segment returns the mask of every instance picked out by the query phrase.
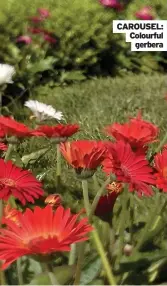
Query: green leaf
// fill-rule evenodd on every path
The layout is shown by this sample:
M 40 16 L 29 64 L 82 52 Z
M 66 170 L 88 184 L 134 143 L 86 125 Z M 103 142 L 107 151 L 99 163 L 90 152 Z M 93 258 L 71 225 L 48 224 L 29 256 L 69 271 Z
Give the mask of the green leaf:
M 15 152 L 15 153 L 12 154 L 12 158 L 11 158 L 14 163 L 18 166 L 22 168 L 23 166 L 23 162 L 19 154 Z
M 56 278 L 60 285 L 64 285 L 68 283 L 73 277 L 75 273 L 76 266 L 70 266 L 66 265 L 68 266 L 59 266 L 55 268 L 54 269 L 54 273 L 56 277 Z M 50 278 L 49 278 L 47 273 L 41 273 L 41 274 L 37 276 L 33 279 L 31 281 L 29 285 L 50 285 Z
M 94 280 L 97 276 L 101 269 L 101 259 L 96 257 L 96 258 L 85 266 L 82 272 L 81 276 L 80 285 L 87 285 L 87 284 L 92 282 L 92 280 Z
M 163 258 L 167 257 L 167 251 L 165 250 L 157 250 L 159 251 L 149 252 L 145 252 L 137 253 L 136 255 L 129 257 L 125 257 L 121 259 L 120 265 L 123 272 L 127 271 L 131 271 L 133 267 L 133 271 L 135 268 L 139 268 L 140 266 L 144 267 L 144 265 L 151 265 L 149 264 L 157 261 Z
M 51 70 L 53 68 L 53 64 L 55 61 L 56 60 L 52 57 L 48 57 L 45 59 L 43 59 L 38 62 L 36 62 L 33 64 L 29 64 L 28 69 L 31 73 L 35 74 L 39 72 L 42 72 L 47 70 Z
M 82 81 L 86 79 L 87 78 L 83 75 L 83 71 L 73 71 L 69 72 L 62 72 L 60 79 L 61 82 L 66 81 Z
M 25 165 L 32 164 L 32 165 L 42 156 L 48 151 L 48 148 L 43 148 L 39 150 L 23 156 L 21 159 L 24 164 Z

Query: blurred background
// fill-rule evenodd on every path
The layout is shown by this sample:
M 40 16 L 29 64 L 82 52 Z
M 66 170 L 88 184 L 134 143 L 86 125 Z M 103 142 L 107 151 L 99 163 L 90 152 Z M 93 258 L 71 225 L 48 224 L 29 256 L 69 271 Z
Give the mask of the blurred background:
M 32 1 L 26 0 L 7 0 L 0 2 L 0 62 L 14 65 L 17 71 L 15 76 L 14 85 L 9 85 L 5 92 L 7 96 L 2 99 L 6 103 L 9 97 L 25 97 L 30 96 L 34 87 L 46 85 L 50 88 L 87 80 L 91 78 L 111 76 L 119 76 L 123 77 L 131 73 L 143 73 L 147 74 L 160 73 L 165 73 L 167 68 L 167 52 L 130 52 L 130 44 L 125 42 L 125 34 L 113 34 L 112 29 L 112 21 L 115 19 L 138 19 L 145 20 L 160 19 L 164 20 L 167 19 L 167 6 L 166 1 L 162 0 L 94 0 L 36 0 Z

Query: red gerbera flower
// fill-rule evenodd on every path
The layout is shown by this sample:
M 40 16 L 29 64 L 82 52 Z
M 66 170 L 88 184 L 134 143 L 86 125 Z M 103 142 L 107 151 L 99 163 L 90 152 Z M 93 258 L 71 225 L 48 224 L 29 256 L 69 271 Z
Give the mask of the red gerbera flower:
M 3 216 L 4 215 L 2 219 L 2 223 L 5 223 L 5 219 L 8 219 L 14 221 L 16 223 L 18 223 L 18 220 L 19 214 L 22 212 L 18 210 L 11 207 L 10 204 L 7 204 L 4 208 L 4 212 Z
M 29 127 L 28 127 L 22 123 L 18 122 L 15 120 L 9 117 L 5 117 L 1 116 L 0 119 L 0 127 L 5 134 L 6 135 L 19 137 L 19 138 L 27 136 L 29 137 L 32 136 L 39 136 L 44 134 L 40 134 L 40 132 L 33 130 L 29 129 Z
M 141 20 L 151 20 L 155 19 L 155 16 L 153 10 L 151 6 L 146 6 L 140 9 L 140 10 L 135 13 L 136 18 L 140 19 Z
M 5 133 L 3 129 L 0 127 L 0 138 L 4 138 L 5 137 Z
M 60 149 L 62 154 L 69 164 L 75 169 L 77 174 L 82 176 L 83 177 L 91 177 L 94 173 L 98 166 L 100 166 L 105 157 L 106 153 L 106 148 L 102 142 L 96 141 L 81 140 L 79 141 L 75 141 L 71 142 L 61 143 Z
M 116 175 L 118 181 L 130 184 L 129 185 L 129 190 L 132 191 L 136 190 L 139 195 L 144 194 L 147 196 L 152 195 L 152 188 L 148 184 L 155 185 L 155 179 L 153 175 L 153 171 L 149 164 L 144 155 L 139 155 L 133 152 L 129 144 L 123 141 L 119 141 L 115 143 L 110 142 L 107 144 L 108 150 L 108 158 L 105 159 L 103 163 L 104 168 L 104 172 L 108 174 L 113 173 Z
M 0 142 L 0 150 L 5 151 L 7 151 L 8 147 L 6 144 Z
M 19 214 L 18 220 L 19 224 L 17 224 L 8 219 L 4 220 L 6 227 L 5 229 L 1 229 L 0 240 L 0 259 L 4 261 L 2 268 L 4 269 L 8 267 L 9 265 L 20 257 L 26 255 L 42 255 L 47 256 L 52 253 L 56 252 L 65 251 L 70 251 L 70 245 L 77 242 L 84 241 L 88 239 L 87 234 L 94 229 L 90 226 L 86 217 L 77 222 L 79 214 L 74 215 L 70 213 L 70 209 L 65 210 L 62 206 L 58 207 L 54 213 L 51 206 L 47 205 L 44 209 L 36 206 L 33 211 L 27 208 L 24 214 Z
M 62 142 L 66 141 L 68 137 L 72 136 L 74 134 L 79 130 L 79 126 L 77 124 L 71 125 L 65 125 L 59 124 L 55 126 L 51 126 L 43 125 L 39 127 L 39 128 L 34 131 L 37 131 L 42 133 L 46 136 L 50 138 L 54 138 L 57 139 L 58 142 Z
M 62 204 L 62 197 L 58 194 L 51 194 L 48 196 L 47 197 L 45 200 L 45 203 L 48 204 L 53 207 L 57 207 Z
M 107 134 L 111 135 L 117 140 L 124 140 L 124 141 L 129 143 L 134 151 L 142 151 L 143 148 L 146 144 L 154 142 L 158 135 L 159 131 L 158 127 L 149 122 L 142 120 L 141 116 L 139 114 L 136 118 L 132 118 L 129 122 L 124 124 L 114 123 L 115 124 L 109 126 L 105 129 Z
M 39 196 L 43 195 L 42 185 L 30 172 L 26 170 L 22 170 L 22 169 L 16 166 L 10 161 L 5 162 L 3 159 L 0 159 L 0 199 L 8 200 L 8 198 L 12 195 L 18 199 L 19 199 L 24 206 L 27 201 L 34 203 L 34 199 L 39 198 Z
M 155 173 L 156 181 L 156 186 L 161 189 L 165 192 L 167 192 L 167 151 L 165 148 L 162 152 L 162 153 L 157 154 L 154 158 L 155 166 L 155 168 L 157 172 Z
M 95 215 L 99 217 L 103 220 L 106 221 L 110 220 L 110 217 L 112 213 L 115 202 L 119 194 L 121 193 L 122 189 L 122 184 L 117 182 L 114 182 L 110 184 L 107 186 L 108 193 L 102 196 L 101 196 L 98 203 L 95 211 Z

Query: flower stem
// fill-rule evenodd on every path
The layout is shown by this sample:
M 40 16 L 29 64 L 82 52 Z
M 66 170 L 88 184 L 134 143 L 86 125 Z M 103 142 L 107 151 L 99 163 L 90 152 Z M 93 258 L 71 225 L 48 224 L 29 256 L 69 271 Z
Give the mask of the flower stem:
M 13 150 L 13 144 L 9 144 L 8 148 L 5 155 L 5 159 L 3 160 L 8 161 L 10 158 L 11 153 Z
M 74 285 L 79 285 L 80 281 L 82 265 L 82 262 L 84 258 L 85 244 L 86 243 L 80 243 L 79 248 L 78 258 L 76 271 Z M 89 198 L 88 191 L 88 184 L 87 180 L 82 180 L 82 186 L 83 192 L 84 204 L 86 211 L 87 215 L 89 214 L 90 208 Z
M 102 243 L 100 239 L 95 225 L 93 225 L 94 229 L 92 232 L 92 238 L 96 247 L 97 250 L 101 258 L 103 265 L 104 268 L 106 272 L 107 278 L 108 276 L 108 282 L 109 280 L 110 285 L 116 285 L 116 280 L 115 282 L 114 276 L 112 272 L 111 265 L 110 265 L 106 255 L 105 250 Z M 89 219 L 90 210 L 90 206 L 88 192 L 88 182 L 85 180 L 83 180 L 82 183 L 83 193 L 84 199 L 84 203 L 86 211 L 88 217 Z
M 119 250 L 116 260 L 116 267 L 119 268 L 119 265 L 122 254 L 124 241 L 124 235 L 125 225 L 127 217 L 127 210 L 128 196 L 128 192 L 127 187 L 125 184 L 125 188 L 122 194 L 122 202 L 121 200 L 122 206 L 121 217 L 120 221 L 119 232 L 119 240 L 120 238 L 119 245 Z
M 155 151 L 155 154 L 157 154 L 161 149 L 166 142 L 167 140 L 167 131 L 164 137 L 158 146 Z
M 57 154 L 56 169 L 57 183 L 57 188 L 60 184 L 61 172 L 61 155 L 60 148 L 60 144 L 57 144 L 56 146 L 57 150 Z
M 94 227 L 94 230 L 92 232 L 92 237 L 95 244 L 98 252 L 101 258 L 103 265 L 104 269 L 105 269 L 108 280 L 110 284 L 108 285 L 117 285 L 113 274 L 112 272 L 111 265 L 110 265 L 106 256 L 104 248 L 102 243 L 99 237 L 97 230 Z
M 72 244 L 71 247 L 71 251 L 70 252 L 68 265 L 74 265 L 75 264 L 76 256 L 76 244 Z
M 47 273 L 51 283 L 51 285 L 59 285 L 59 282 L 57 280 L 55 275 L 52 270 L 52 266 L 45 262 L 43 263 L 45 270 L 46 268 Z
M 5 274 L 5 272 L 1 270 L 0 271 L 0 285 L 7 285 Z M 1 262 L 0 264 L 1 266 Z
M 17 265 L 17 271 L 18 281 L 19 285 L 24 285 L 23 277 L 21 267 L 21 259 L 17 259 L 17 263 L 16 261 Z
M 82 186 L 83 192 L 84 204 L 86 211 L 86 212 L 89 217 L 90 209 L 89 197 L 88 192 L 88 184 L 87 180 L 82 180 Z
M 91 220 L 94 213 L 98 204 L 99 200 L 103 193 L 107 185 L 110 183 L 111 179 L 109 176 L 102 186 L 98 191 L 93 201 L 89 215 L 89 219 Z
M 0 270 L 0 285 L 6 285 L 6 280 L 5 273 L 1 268 Z M 2 223 L 3 211 L 3 200 L 0 200 L 0 229 L 2 227 Z
M 156 209 L 157 210 L 159 208 L 161 196 L 160 197 L 160 193 L 159 193 L 157 198 L 156 199 L 156 203 L 152 210 L 152 211 L 149 217 L 147 222 L 146 222 L 145 226 L 141 235 L 141 237 L 138 241 L 134 250 L 133 255 L 136 254 L 137 251 L 140 250 L 144 243 L 147 237 L 150 230 L 150 225 L 151 227 L 153 223 L 155 218 L 157 215 Z M 164 208 L 164 204 L 162 208 L 161 210 L 165 209 Z M 165 200 L 165 204 L 166 206 L 166 202 Z
M 81 273 L 82 265 L 84 257 L 85 246 L 85 242 L 81 242 L 79 246 L 78 256 L 78 260 L 77 263 L 76 272 L 75 276 L 74 285 L 80 285 L 80 281 Z

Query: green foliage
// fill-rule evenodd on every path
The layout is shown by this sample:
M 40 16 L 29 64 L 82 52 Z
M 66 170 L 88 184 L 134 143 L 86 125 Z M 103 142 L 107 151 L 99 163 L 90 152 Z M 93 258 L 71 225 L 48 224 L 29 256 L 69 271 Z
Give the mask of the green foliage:
M 166 66 L 166 57 L 164 53 L 159 53 L 130 52 L 130 45 L 125 42 L 125 35 L 121 34 L 113 34 L 112 29 L 112 21 L 115 19 L 135 19 L 134 13 L 145 5 L 149 5 L 153 7 L 155 12 L 155 16 L 161 19 L 166 19 L 167 15 L 167 9 L 164 1 L 149 0 L 142 2 L 139 0 L 131 1 L 125 5 L 123 12 L 117 12 L 112 9 L 106 8 L 99 4 L 99 0 L 86 0 L 80 1 L 76 0 L 72 1 L 49 0 L 45 1 L 45 7 L 51 11 L 51 16 L 43 22 L 40 26 L 51 33 L 57 39 L 57 43 L 53 45 L 44 41 L 41 35 L 33 35 L 28 32 L 28 27 L 33 26 L 29 18 L 37 13 L 37 8 L 43 7 L 43 1 L 39 0 L 35 0 L 29 6 L 29 1 L 13 0 L 8 0 L 0 3 L 0 40 L 1 44 L 0 51 L 0 61 L 15 65 L 17 72 L 15 83 L 22 88 L 28 88 L 49 80 L 51 85 L 67 83 L 84 80 L 84 78 L 93 74 L 123 74 L 128 71 L 151 73 L 149 72 L 163 71 Z M 16 41 L 18 36 L 29 34 L 33 40 L 30 45 L 19 45 Z
M 135 72 L 139 72 L 150 73 L 157 71 L 162 72 L 166 66 L 166 58 L 165 53 L 161 52 L 130 52 L 130 44 L 125 43 L 125 35 L 121 36 L 116 43 L 118 46 L 118 53 L 116 57 L 118 65 L 117 71 L 122 74 L 128 70 Z M 146 6 L 152 7 L 153 13 L 156 19 L 167 20 L 167 7 L 165 1 L 161 0 L 148 0 L 142 1 L 138 0 L 130 1 L 130 2 L 125 11 L 124 19 L 131 20 L 136 20 L 135 14 L 137 11 Z
M 40 35 L 32 36 L 33 40 L 31 44 L 27 46 L 20 47 L 16 42 L 17 37 L 21 35 L 28 34 L 27 30 L 32 24 L 28 19 L 28 17 L 35 15 L 38 7 L 43 7 L 43 2 L 39 0 L 33 1 L 30 6 L 28 1 L 14 1 L 7 0 L 7 4 L 0 3 L 0 24 L 1 28 L 0 39 L 1 43 L 0 52 L 0 60 L 6 62 L 13 64 L 17 67 L 17 78 L 24 86 L 36 84 L 31 81 L 35 73 L 39 82 L 39 74 L 48 69 L 53 80 L 59 81 L 60 76 L 60 83 L 84 79 L 83 72 L 88 72 L 89 68 L 100 66 L 101 55 L 106 49 L 110 49 L 112 42 L 112 23 L 115 13 L 111 10 L 107 11 L 95 0 L 85 0 L 81 1 L 75 0 L 71 2 L 70 0 L 64 1 L 58 1 L 49 0 L 45 3 L 45 7 L 51 11 L 51 17 L 41 24 L 46 30 L 53 33 L 58 40 L 56 45 L 51 45 L 41 42 Z M 77 71 L 71 74 L 66 71 L 71 70 Z M 51 70 L 54 65 L 54 71 Z

